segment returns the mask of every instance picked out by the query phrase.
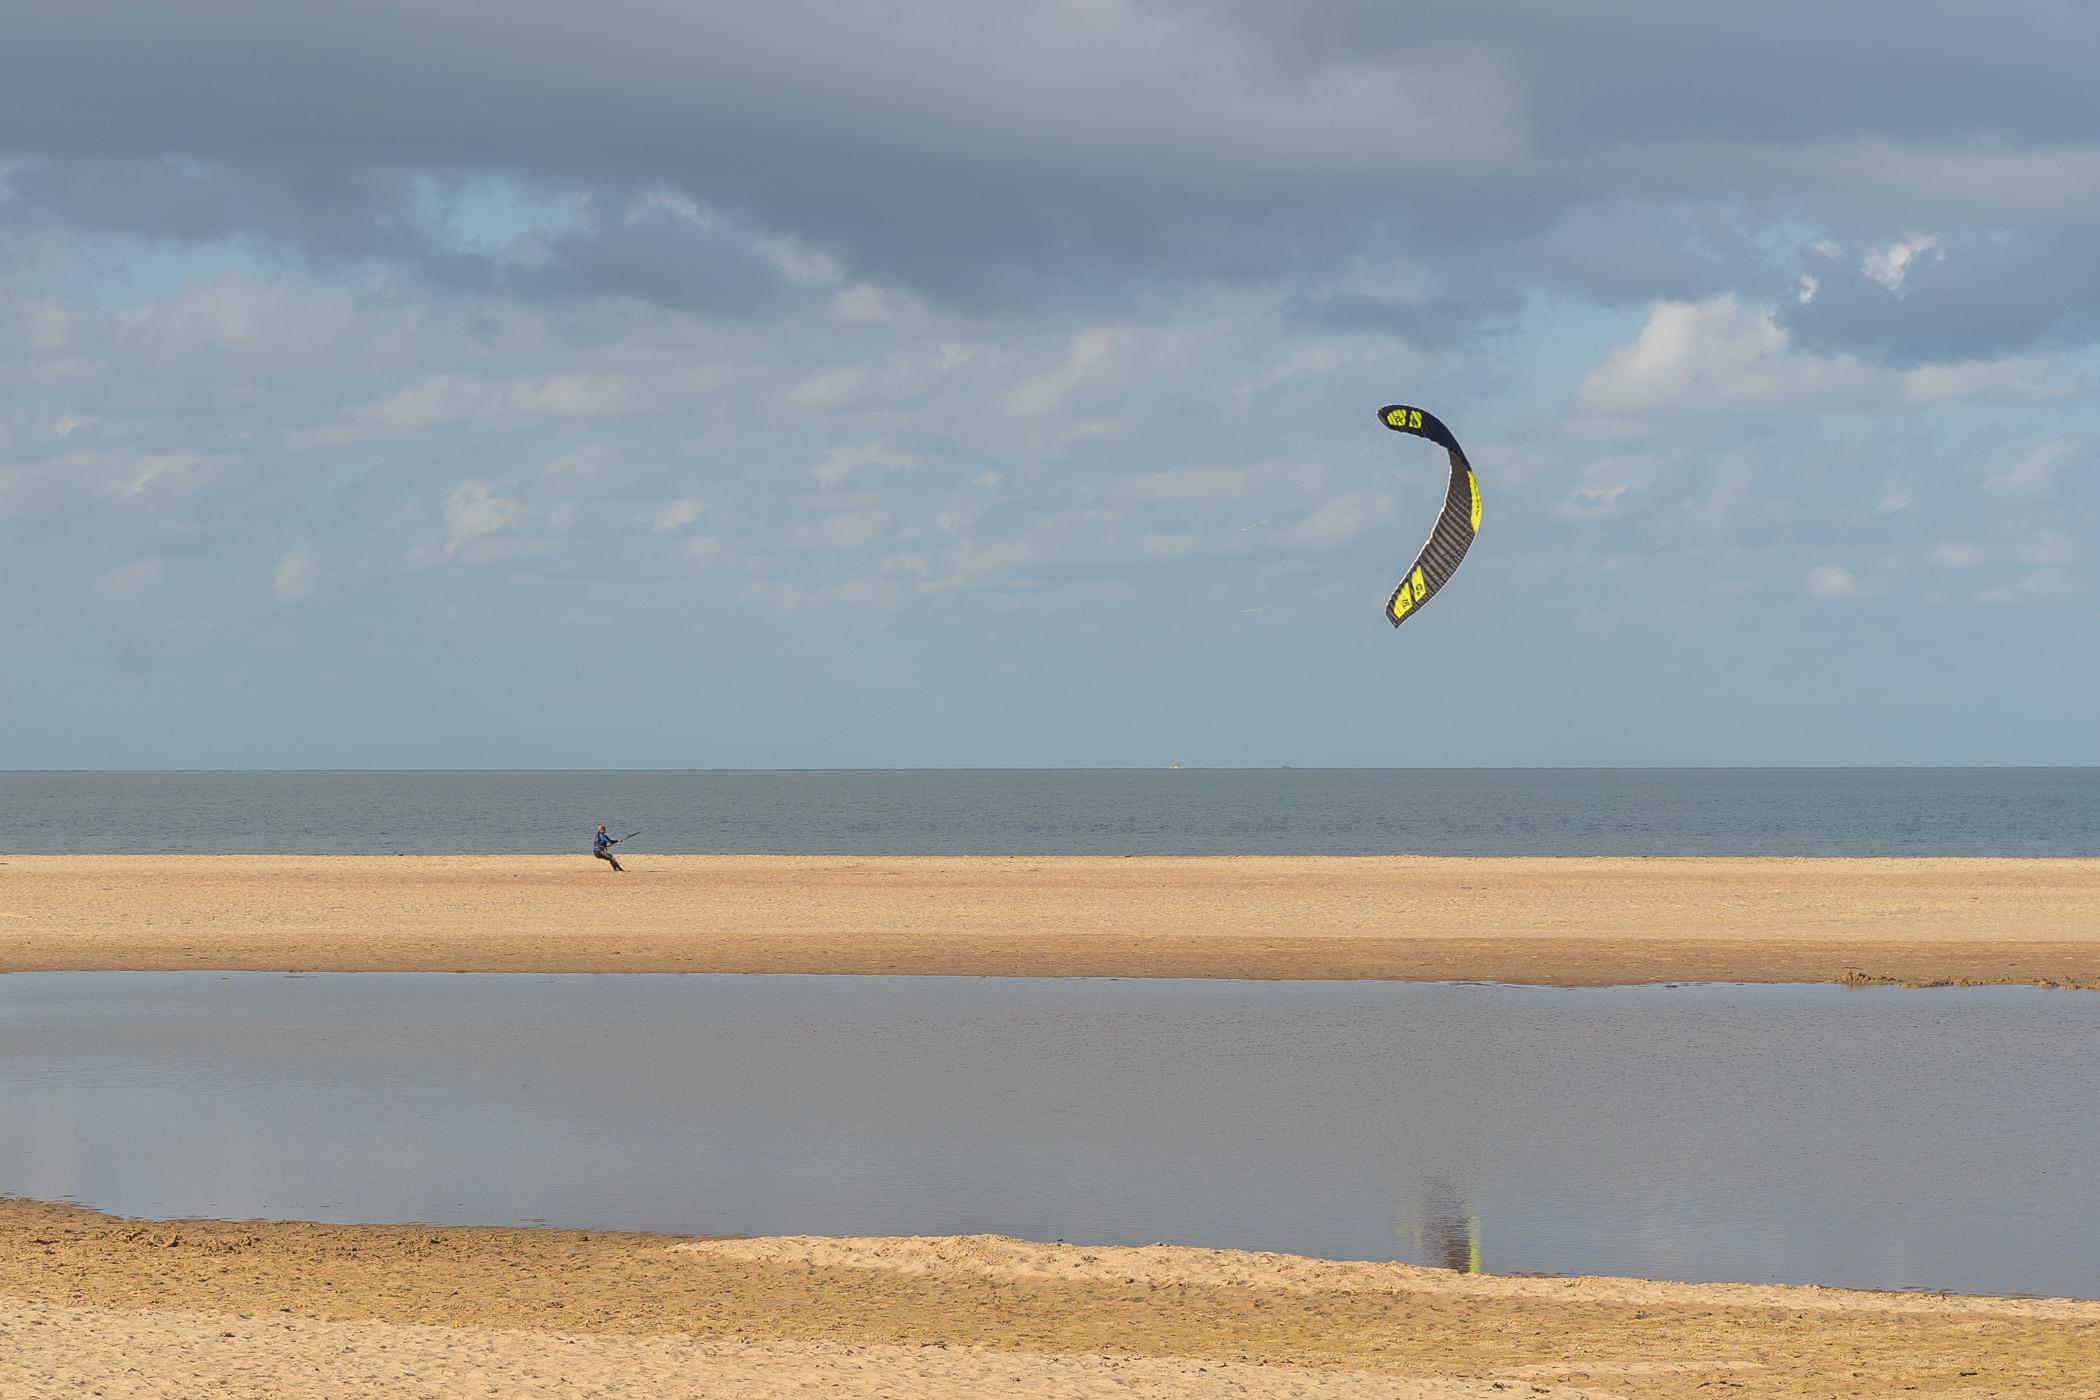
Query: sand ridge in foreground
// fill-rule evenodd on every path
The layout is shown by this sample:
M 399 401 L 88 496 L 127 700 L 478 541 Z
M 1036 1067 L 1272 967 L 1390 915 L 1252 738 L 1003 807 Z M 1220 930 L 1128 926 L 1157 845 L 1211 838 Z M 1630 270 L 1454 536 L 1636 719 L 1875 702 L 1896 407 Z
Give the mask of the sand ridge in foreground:
M 1998 1395 L 2089 1396 L 2100 1392 L 2100 1304 L 1614 1280 L 1471 1277 L 1418 1268 L 1167 1247 L 1136 1249 L 1034 1244 L 990 1237 L 924 1240 L 694 1240 L 553 1230 L 124 1220 L 64 1206 L 0 1200 L 0 1397 L 75 1393 L 75 1381 L 111 1396 L 209 1393 L 240 1395 L 881 1395 L 1593 1397 Z
M 1561 985 L 1701 981 L 2100 985 L 2100 859 L 1488 858 L 1366 857 L 879 857 L 656 856 L 635 852 L 626 876 L 584 856 L 0 856 L 0 970 L 606 971 L 1474 980 Z

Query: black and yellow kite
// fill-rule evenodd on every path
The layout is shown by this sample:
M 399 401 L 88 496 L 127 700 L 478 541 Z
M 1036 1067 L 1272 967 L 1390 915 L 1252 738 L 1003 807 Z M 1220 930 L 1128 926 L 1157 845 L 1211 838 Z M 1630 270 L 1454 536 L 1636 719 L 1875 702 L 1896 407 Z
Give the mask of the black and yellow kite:
M 1380 422 L 1394 431 L 1421 437 L 1447 450 L 1451 471 L 1446 500 L 1427 541 L 1386 604 L 1386 617 L 1397 628 L 1441 588 L 1455 572 L 1474 539 L 1481 520 L 1481 499 L 1477 481 L 1464 453 L 1447 427 L 1434 415 L 1409 405 L 1390 405 L 1379 410 Z

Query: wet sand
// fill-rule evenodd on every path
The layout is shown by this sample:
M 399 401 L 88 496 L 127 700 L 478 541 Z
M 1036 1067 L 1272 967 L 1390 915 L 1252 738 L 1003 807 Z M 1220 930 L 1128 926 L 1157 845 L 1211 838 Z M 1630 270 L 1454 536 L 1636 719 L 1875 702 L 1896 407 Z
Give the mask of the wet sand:
M 1930 984 L 2038 983 L 2100 988 L 2100 859 L 1523 859 L 1219 857 L 890 858 L 654 856 L 635 850 L 624 876 L 587 857 L 0 856 L 0 970 L 611 971 L 1166 977 L 1469 979 L 1566 986 L 1689 980 Z
M 1417 1268 L 1161 1247 L 1136 1250 L 1029 1244 L 995 1238 L 858 1240 L 789 1238 L 713 1241 L 539 1230 L 128 1221 L 61 1206 L 0 1201 L 0 1398 L 63 1394 L 406 1397 L 470 1395 L 883 1395 L 1589 1397 L 1996 1395 L 2088 1396 L 2100 1392 L 2100 1304 L 1609 1280 L 1472 1277 Z

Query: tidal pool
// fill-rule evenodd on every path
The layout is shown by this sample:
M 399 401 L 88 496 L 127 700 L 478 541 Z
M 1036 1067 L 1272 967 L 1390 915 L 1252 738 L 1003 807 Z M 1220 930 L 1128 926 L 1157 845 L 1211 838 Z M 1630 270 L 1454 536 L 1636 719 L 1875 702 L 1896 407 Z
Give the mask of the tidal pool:
M 1722 986 L 1573 989 L 1437 984 L 737 976 L 26 974 L 0 977 L 0 1193 L 65 1200 L 127 1215 L 549 1225 L 714 1234 L 1000 1234 L 1101 1243 L 1179 1243 L 1530 1272 L 2100 1296 L 2100 996 L 2028 989 L 1909 990 Z

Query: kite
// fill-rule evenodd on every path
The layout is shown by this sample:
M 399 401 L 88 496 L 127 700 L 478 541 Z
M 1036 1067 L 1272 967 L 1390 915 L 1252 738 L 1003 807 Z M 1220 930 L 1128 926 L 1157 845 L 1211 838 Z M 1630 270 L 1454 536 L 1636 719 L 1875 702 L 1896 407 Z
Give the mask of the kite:
M 1394 431 L 1426 439 L 1448 451 L 1451 472 L 1446 499 L 1427 540 L 1388 601 L 1385 612 L 1389 622 L 1396 628 L 1439 591 L 1455 572 L 1474 539 L 1481 520 L 1481 498 L 1477 481 L 1464 453 L 1449 429 L 1434 415 L 1409 405 L 1389 405 L 1379 410 L 1379 421 Z

